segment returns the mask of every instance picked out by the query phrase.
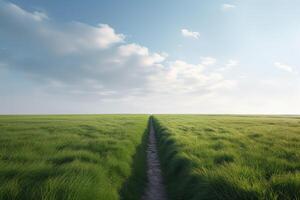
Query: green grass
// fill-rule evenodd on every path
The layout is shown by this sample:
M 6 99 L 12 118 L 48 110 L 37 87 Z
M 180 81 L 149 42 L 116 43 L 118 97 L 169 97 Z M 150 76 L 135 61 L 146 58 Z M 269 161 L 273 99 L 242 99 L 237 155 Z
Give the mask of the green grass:
M 146 152 L 148 115 L 61 115 L 59 116 L 0 116 L 0 199 L 38 199 L 49 200 L 53 199 L 80 200 L 90 199 L 109 200 L 123 199 L 128 200 L 139 200 L 144 189 L 146 177 Z M 300 199 L 300 117 L 266 116 L 212 116 L 190 115 L 156 115 L 153 120 L 159 141 L 159 151 L 168 192 L 171 200 L 253 199 L 285 200 Z
M 300 117 L 266 116 L 212 116 L 190 115 L 155 115 L 154 120 L 155 127 L 159 141 L 159 148 L 161 161 L 169 195 L 174 200 L 197 200 L 228 199 L 232 200 L 245 199 L 256 199 L 285 200 L 300 199 Z
M 52 200 L 56 199 L 73 200 L 89 200 L 93 199 L 104 200 L 128 199 L 132 200 L 139 199 L 143 190 L 146 176 L 145 171 L 146 167 L 145 154 L 146 139 L 148 116 L 144 115 L 69 115 L 64 116 L 0 116 L 0 200 L 15 199 L 35 199 Z

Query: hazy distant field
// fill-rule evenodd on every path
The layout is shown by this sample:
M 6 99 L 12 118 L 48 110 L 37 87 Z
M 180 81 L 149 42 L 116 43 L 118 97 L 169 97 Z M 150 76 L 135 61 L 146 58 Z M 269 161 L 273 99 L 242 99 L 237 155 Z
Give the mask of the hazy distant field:
M 209 116 L 175 115 L 157 115 L 155 118 L 155 125 L 158 132 L 160 150 L 163 169 L 167 179 L 166 181 L 171 199 L 191 199 L 195 200 L 202 199 L 276 199 L 281 200 L 296 199 L 300 199 L 300 118 L 294 117 L 242 116 Z
M 119 189 L 127 199 L 135 199 L 141 195 L 145 168 L 145 158 L 142 140 L 147 127 L 148 115 L 85 115 L 69 116 L 0 116 L 0 199 L 37 199 L 53 200 L 58 199 L 83 199 L 90 200 L 95 199 L 112 200 L 119 199 Z M 133 157 L 136 152 L 135 160 L 133 166 Z M 130 171 L 132 166 L 135 171 Z

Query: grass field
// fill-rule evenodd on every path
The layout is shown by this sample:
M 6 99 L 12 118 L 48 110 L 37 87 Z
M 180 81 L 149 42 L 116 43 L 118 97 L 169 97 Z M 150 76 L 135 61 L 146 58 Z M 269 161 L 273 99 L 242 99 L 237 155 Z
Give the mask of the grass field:
M 56 199 L 73 200 L 78 199 L 82 200 L 86 199 L 113 200 L 121 198 L 130 200 L 139 199 L 145 180 L 145 147 L 148 116 L 144 115 L 68 115 L 64 116 L 0 116 L 0 199 L 35 199 L 52 200 Z
M 77 200 L 88 200 L 92 199 L 103 200 L 139 200 L 144 190 L 147 179 L 146 174 L 146 155 L 148 124 L 148 115 L 53 115 L 51 116 L 0 116 L 0 199 L 6 200 L 10 199 Z M 300 199 L 300 117 L 268 116 L 215 116 L 193 115 L 154 115 L 153 120 L 158 140 L 160 157 L 166 184 L 170 200 L 236 200 L 241 199 L 296 200 Z
M 229 199 L 233 200 L 242 199 L 262 199 L 283 200 L 300 199 L 300 117 L 262 116 L 212 116 L 190 115 L 157 115 L 153 118 L 159 141 L 159 145 L 160 155 L 167 186 L 170 197 L 174 200 L 196 200 Z

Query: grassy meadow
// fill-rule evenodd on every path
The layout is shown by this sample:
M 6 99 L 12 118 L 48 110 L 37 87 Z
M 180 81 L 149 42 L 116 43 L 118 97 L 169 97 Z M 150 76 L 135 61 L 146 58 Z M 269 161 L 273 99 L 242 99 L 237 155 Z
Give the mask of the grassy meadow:
M 140 199 L 144 191 L 147 180 L 146 173 L 146 157 L 148 122 L 148 115 L 50 115 L 48 116 L 0 116 L 0 199 L 6 200 L 10 199 L 75 200 L 88 200 L 92 199 L 103 200 L 136 200 Z M 247 116 L 179 115 L 156 115 L 152 117 L 158 140 L 158 145 L 163 173 L 170 200 L 232 200 L 245 199 L 254 200 L 258 199 L 275 200 L 300 200 L 300 117 L 276 116 Z
M 172 200 L 202 200 L 226 199 L 230 200 L 247 199 L 294 200 L 300 199 L 300 117 L 270 116 L 212 116 L 190 115 L 154 115 L 154 123 L 159 141 L 159 148 L 162 165 L 168 191 Z
M 145 181 L 145 150 L 148 116 L 144 115 L 62 115 L 58 116 L 0 116 L 0 200 L 17 199 L 35 199 L 52 200 L 56 199 L 71 200 L 106 200 L 127 199 L 134 200 L 140 197 Z

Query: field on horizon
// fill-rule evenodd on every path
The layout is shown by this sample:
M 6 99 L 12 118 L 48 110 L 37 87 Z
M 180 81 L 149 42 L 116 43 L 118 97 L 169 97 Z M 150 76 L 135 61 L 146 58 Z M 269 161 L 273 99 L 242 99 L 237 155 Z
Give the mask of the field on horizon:
M 147 127 L 148 115 L 74 115 L 58 116 L 53 115 L 49 116 L 0 116 L 0 200 L 12 199 L 29 200 L 35 199 L 52 200 L 60 199 L 65 200 L 90 200 L 94 199 L 105 200 L 118 200 L 121 192 L 122 198 L 133 200 L 140 197 L 145 177 L 145 151 L 142 146 Z
M 184 199 L 205 199 L 209 200 L 216 199 L 252 199 L 293 200 L 300 199 L 300 117 L 272 116 L 224 116 L 182 115 L 154 115 L 154 122 L 158 137 L 162 164 L 166 179 L 166 182 L 171 199 L 177 200 Z

